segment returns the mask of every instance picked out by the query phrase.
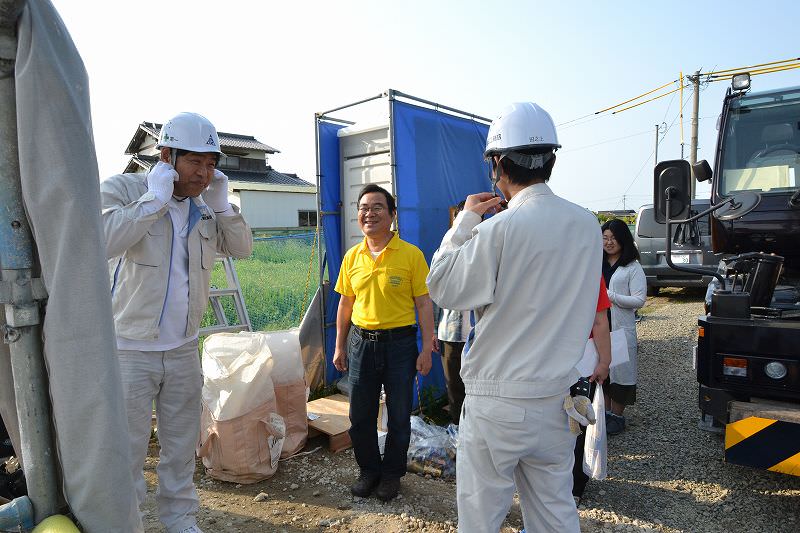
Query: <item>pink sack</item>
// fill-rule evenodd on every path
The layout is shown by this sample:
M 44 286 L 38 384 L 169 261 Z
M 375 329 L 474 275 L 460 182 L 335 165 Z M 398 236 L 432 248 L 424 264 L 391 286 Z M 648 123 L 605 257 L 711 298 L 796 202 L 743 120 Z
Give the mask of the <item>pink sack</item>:
M 276 413 L 275 399 L 271 398 L 265 403 L 238 417 L 221 421 L 215 420 L 208 408 L 204 403 L 201 419 L 201 437 L 197 452 L 210 476 L 223 481 L 246 484 L 255 483 L 272 477 L 276 472 L 284 441 L 286 430 L 282 417 Z
M 306 383 L 304 378 L 291 383 L 274 385 L 277 408 L 277 413 L 283 418 L 285 425 L 285 438 L 281 455 L 281 459 L 289 457 L 300 451 L 305 445 L 308 435 L 308 429 Z

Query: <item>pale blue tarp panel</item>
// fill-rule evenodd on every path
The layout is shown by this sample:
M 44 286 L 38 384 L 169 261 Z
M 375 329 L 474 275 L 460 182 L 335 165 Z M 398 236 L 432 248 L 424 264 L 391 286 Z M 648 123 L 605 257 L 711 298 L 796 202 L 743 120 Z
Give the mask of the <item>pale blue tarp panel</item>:
M 321 197 L 321 212 L 330 214 L 320 214 L 322 229 L 325 242 L 326 260 L 331 286 L 325 306 L 325 324 L 335 324 L 340 295 L 333 290 L 337 279 L 343 256 L 341 231 L 341 216 L 339 212 L 341 208 L 341 184 L 339 154 L 339 141 L 337 133 L 344 125 L 318 121 L 318 137 L 320 160 L 319 193 Z M 335 325 L 326 327 L 323 323 L 325 330 L 325 354 L 326 364 L 325 381 L 330 384 L 341 376 L 332 363 L 335 348 L 336 332 Z
M 488 125 L 434 110 L 394 100 L 392 104 L 395 168 L 395 182 L 398 210 L 398 225 L 401 239 L 420 247 L 428 263 L 441 242 L 442 237 L 449 227 L 450 207 L 455 206 L 469 194 L 491 190 L 488 164 L 484 162 L 483 156 L 488 130 Z M 440 357 L 434 356 L 432 371 L 419 382 L 421 390 L 433 385 L 437 390 L 437 396 L 443 394 L 446 388 Z M 415 390 L 414 406 L 419 398 Z

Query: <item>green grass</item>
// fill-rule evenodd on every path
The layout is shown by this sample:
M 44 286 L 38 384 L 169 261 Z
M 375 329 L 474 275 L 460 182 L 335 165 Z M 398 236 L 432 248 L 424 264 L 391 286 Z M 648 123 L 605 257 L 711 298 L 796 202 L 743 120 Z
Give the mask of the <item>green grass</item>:
M 280 330 L 298 326 L 307 307 L 314 295 L 319 281 L 319 265 L 315 247 L 312 247 L 312 238 L 256 240 L 251 257 L 234 261 L 246 306 L 254 331 L 265 331 Z M 227 286 L 223 265 L 219 262 L 212 273 L 211 282 L 212 287 L 223 288 Z M 230 323 L 236 323 L 233 299 L 225 297 L 222 305 Z M 202 328 L 216 323 L 212 310 L 208 308 L 201 323 Z

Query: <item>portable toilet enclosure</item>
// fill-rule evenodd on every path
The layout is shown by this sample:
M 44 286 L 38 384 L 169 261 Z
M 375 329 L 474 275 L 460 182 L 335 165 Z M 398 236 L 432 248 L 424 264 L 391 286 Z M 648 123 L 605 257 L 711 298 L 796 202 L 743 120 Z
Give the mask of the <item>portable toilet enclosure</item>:
M 453 208 L 469 194 L 491 190 L 490 169 L 483 157 L 490 120 L 479 116 L 395 91 L 390 90 L 374 97 L 316 114 L 318 218 L 324 237 L 325 255 L 320 254 L 320 286 L 325 287 L 325 265 L 329 274 L 330 290 L 323 292 L 322 321 L 326 363 L 326 382 L 330 383 L 342 376 L 332 365 L 336 334 L 335 326 L 339 295 L 332 289 L 336 282 L 344 253 L 364 239 L 357 222 L 357 195 L 364 184 L 375 183 L 389 190 L 395 197 L 397 205 L 397 228 L 400 238 L 420 248 L 429 264 L 450 224 Z M 369 102 L 382 103 L 388 108 L 388 120 L 365 125 L 344 118 L 345 113 L 358 114 L 357 108 Z M 440 357 L 433 356 L 433 369 L 427 377 L 420 377 L 415 396 L 415 405 L 421 390 L 433 386 L 438 396 L 445 393 L 445 384 Z

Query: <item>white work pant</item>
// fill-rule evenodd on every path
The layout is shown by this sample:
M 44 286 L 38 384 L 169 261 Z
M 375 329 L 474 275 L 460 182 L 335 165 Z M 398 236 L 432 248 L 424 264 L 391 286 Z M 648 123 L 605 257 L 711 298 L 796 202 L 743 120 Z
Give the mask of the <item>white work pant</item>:
M 156 496 L 160 518 L 169 533 L 177 532 L 196 524 L 196 515 L 199 508 L 198 496 L 193 481 L 195 466 L 195 448 L 199 438 L 201 407 L 202 376 L 197 339 L 180 347 L 166 351 L 137 351 L 119 350 L 119 356 L 130 435 L 131 455 L 131 470 L 140 509 L 146 494 L 146 483 L 143 473 L 151 432 L 153 402 L 155 401 L 160 453 L 157 469 L 158 485 Z
M 568 416 L 563 408 L 564 395 L 541 398 L 522 399 L 467 395 L 464 402 L 459 427 L 459 439 L 457 451 L 457 477 L 458 531 L 462 533 L 497 533 L 509 510 L 516 489 L 519 493 L 525 529 L 529 532 L 578 533 L 580 529 L 578 516 L 572 493 L 572 471 L 574 460 L 575 437 L 569 430 Z

